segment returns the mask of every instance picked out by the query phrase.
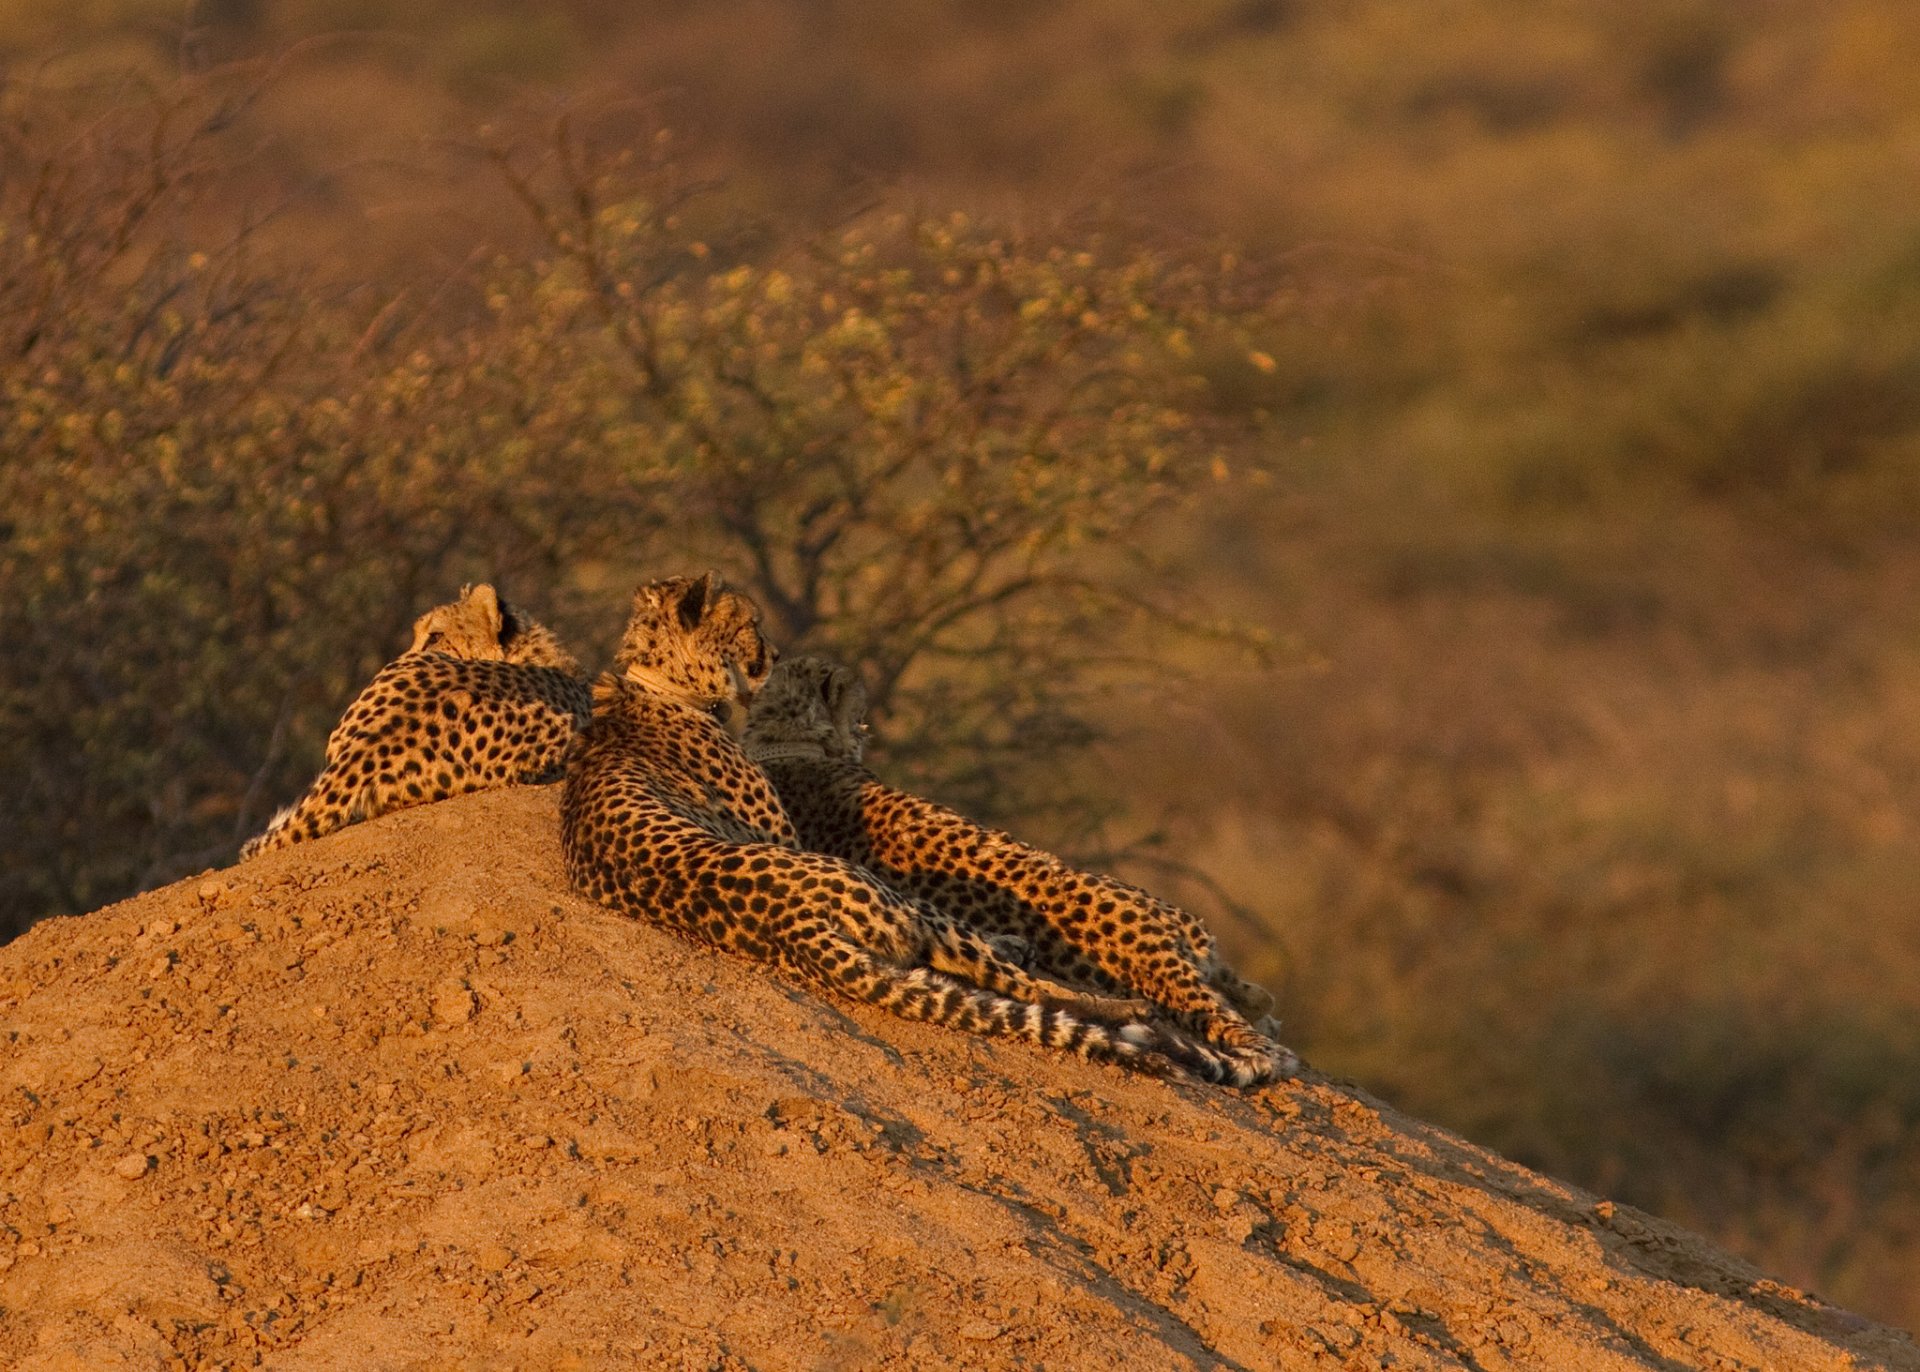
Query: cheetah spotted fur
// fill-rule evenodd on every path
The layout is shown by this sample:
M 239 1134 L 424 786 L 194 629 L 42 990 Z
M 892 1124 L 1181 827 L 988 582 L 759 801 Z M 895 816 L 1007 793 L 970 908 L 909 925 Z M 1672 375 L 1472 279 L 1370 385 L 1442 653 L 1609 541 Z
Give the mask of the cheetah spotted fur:
M 1198 919 L 1130 884 L 1086 872 L 927 800 L 888 787 L 863 765 L 865 692 L 851 671 L 818 658 L 798 657 L 780 663 L 750 708 L 743 747 L 770 777 L 805 847 L 844 858 L 874 872 L 892 889 L 915 896 L 979 931 L 1019 935 L 1031 944 L 1033 967 L 1051 976 L 1121 994 L 1143 995 L 1226 1053 L 1235 1085 L 1258 1084 L 1295 1069 L 1298 1060 L 1247 1021 L 1272 1009 L 1272 998 L 1219 962 L 1210 933 Z
M 847 861 L 801 850 L 775 791 L 715 715 L 728 700 L 746 703 L 773 667 L 752 601 L 709 576 L 672 578 L 640 587 L 614 670 L 594 685 L 593 719 L 569 765 L 562 810 L 562 845 L 569 877 L 580 891 L 614 909 L 774 967 L 797 981 L 885 1008 L 896 1015 L 982 1034 L 1022 1039 L 1151 1072 L 1215 1077 L 1222 1069 L 1218 1055 L 1188 1041 L 1164 1042 L 1159 1031 L 1135 1018 L 1139 1005 L 1038 981 L 978 935 L 892 892 Z
M 501 600 L 491 585 L 464 589 L 460 600 L 431 609 L 416 620 L 412 645 L 359 693 L 327 740 L 324 768 L 305 793 L 240 850 L 243 859 L 314 838 L 390 811 L 476 790 L 559 779 L 568 747 L 589 719 L 592 696 L 575 663 L 551 632 Z

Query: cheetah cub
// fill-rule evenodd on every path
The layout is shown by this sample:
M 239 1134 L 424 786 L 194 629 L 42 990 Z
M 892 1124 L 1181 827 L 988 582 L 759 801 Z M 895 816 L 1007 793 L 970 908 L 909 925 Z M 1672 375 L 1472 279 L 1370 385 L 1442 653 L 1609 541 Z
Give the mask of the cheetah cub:
M 1272 998 L 1218 961 L 1211 935 L 1197 918 L 1127 883 L 1085 872 L 929 801 L 888 787 L 863 766 L 865 690 L 851 671 L 818 658 L 799 657 L 781 663 L 750 707 L 743 749 L 770 777 L 805 847 L 844 858 L 876 873 L 888 886 L 921 899 L 979 931 L 1017 934 L 1032 944 L 1034 968 L 1058 978 L 1124 994 L 1142 994 L 1223 1051 L 1233 1065 L 1234 1084 L 1257 1084 L 1296 1069 L 1297 1058 L 1248 1023 L 1272 1009 Z
M 712 576 L 674 578 L 641 586 L 613 671 L 594 684 L 593 719 L 569 765 L 562 812 L 562 845 L 568 873 L 578 890 L 623 913 L 671 928 L 693 939 L 764 962 L 803 983 L 880 1006 L 901 1017 L 1032 1042 L 1153 1072 L 1216 1075 L 1221 1061 L 1203 1045 L 1164 1045 L 1158 1032 L 1135 1018 L 1139 1005 L 1038 982 L 978 936 L 882 887 L 867 873 L 840 859 L 798 850 L 792 827 L 774 791 L 715 714 L 728 700 L 747 704 L 772 667 L 774 653 L 761 634 L 756 606 Z
M 591 696 L 576 663 L 550 631 L 500 599 L 491 584 L 465 588 L 459 600 L 430 610 L 415 620 L 413 643 L 360 693 L 327 739 L 325 767 L 306 792 L 241 849 L 242 859 L 315 838 L 362 819 L 476 790 L 559 779 L 568 747 L 590 718 Z

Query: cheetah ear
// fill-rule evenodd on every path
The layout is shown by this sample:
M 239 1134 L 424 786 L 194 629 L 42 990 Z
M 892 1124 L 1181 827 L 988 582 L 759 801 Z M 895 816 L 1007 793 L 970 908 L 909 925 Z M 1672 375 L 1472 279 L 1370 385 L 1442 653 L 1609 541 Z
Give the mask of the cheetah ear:
M 718 575 L 710 572 L 700 579 L 688 579 L 675 608 L 676 616 L 683 627 L 689 630 L 696 628 L 704 618 L 706 610 L 717 589 Z
M 860 723 L 866 711 L 866 693 L 862 681 L 852 669 L 836 664 L 829 668 L 823 692 L 833 718 L 838 724 L 853 725 Z
M 503 616 L 503 608 L 494 587 L 489 582 L 480 584 L 463 589 L 462 598 L 470 600 L 492 624 L 498 625 Z

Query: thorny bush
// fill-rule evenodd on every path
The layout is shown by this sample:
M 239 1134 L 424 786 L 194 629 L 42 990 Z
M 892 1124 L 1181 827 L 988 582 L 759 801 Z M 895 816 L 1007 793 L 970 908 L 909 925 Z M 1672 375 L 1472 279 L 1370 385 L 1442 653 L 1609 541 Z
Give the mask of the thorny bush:
M 608 639 L 635 577 L 714 565 L 758 597 L 781 644 L 828 650 L 858 665 L 872 686 L 880 744 L 904 776 L 994 817 L 1088 808 L 1061 764 L 1099 732 L 1097 692 L 1143 662 L 1154 625 L 1200 634 L 1224 630 L 1153 594 L 1150 524 L 1233 475 L 1195 357 L 1250 344 L 1223 274 L 1096 242 L 1036 243 L 960 219 L 873 210 L 821 236 L 729 231 L 656 151 L 601 150 L 563 121 L 538 139 L 479 145 L 537 227 L 535 252 L 501 253 L 429 307 L 362 283 L 312 284 L 195 196 L 196 168 L 226 154 L 250 91 L 223 74 L 111 106 L 5 91 L 6 180 L 0 184 L 0 508 L 1 735 L 11 759 L 0 819 L 10 836 L 0 890 L 9 932 L 50 911 L 77 911 L 219 860 L 311 775 L 337 711 L 393 649 L 410 615 L 471 579 L 494 578 L 574 638 Z

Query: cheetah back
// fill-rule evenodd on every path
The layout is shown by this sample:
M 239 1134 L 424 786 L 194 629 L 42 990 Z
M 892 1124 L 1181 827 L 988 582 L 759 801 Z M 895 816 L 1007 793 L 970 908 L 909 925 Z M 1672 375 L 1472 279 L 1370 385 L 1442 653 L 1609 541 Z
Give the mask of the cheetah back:
M 570 744 L 590 718 L 590 694 L 586 685 L 561 670 L 490 660 L 470 660 L 429 652 L 409 653 L 384 668 L 353 702 L 327 741 L 325 767 L 307 791 L 242 851 L 243 858 L 322 836 L 346 825 L 395 810 L 478 790 L 559 779 Z

